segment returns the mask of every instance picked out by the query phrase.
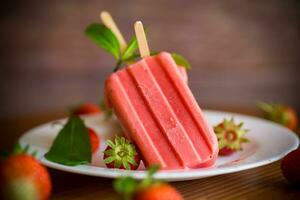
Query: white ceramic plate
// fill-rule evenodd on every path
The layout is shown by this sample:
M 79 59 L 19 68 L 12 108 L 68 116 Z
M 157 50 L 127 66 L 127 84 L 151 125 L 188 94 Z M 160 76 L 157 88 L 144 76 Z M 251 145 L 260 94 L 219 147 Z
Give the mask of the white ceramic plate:
M 250 139 L 250 143 L 245 144 L 243 150 L 227 157 L 219 157 L 216 163 L 213 167 L 207 168 L 187 170 L 167 170 L 158 172 L 155 176 L 156 179 L 162 179 L 170 181 L 177 181 L 197 179 L 212 176 L 236 172 L 261 166 L 271 163 L 280 159 L 289 152 L 297 148 L 299 144 L 299 139 L 294 133 L 287 129 L 274 123 L 261 119 L 239 114 L 215 111 L 204 111 L 205 115 L 211 125 L 216 125 L 224 119 L 234 116 L 236 122 L 244 122 L 244 127 L 250 130 L 246 136 Z M 94 176 L 113 178 L 123 175 L 130 175 L 138 179 L 145 177 L 144 166 L 141 165 L 137 171 L 131 171 L 115 169 L 110 169 L 106 168 L 102 161 L 103 151 L 105 147 L 105 140 L 112 137 L 121 131 L 116 120 L 107 121 L 102 115 L 90 116 L 83 117 L 87 126 L 93 128 L 101 136 L 101 146 L 97 153 L 93 155 L 93 160 L 91 164 L 72 167 L 62 165 L 46 160 L 43 156 L 49 149 L 56 135 L 66 120 L 59 120 L 55 123 L 51 122 L 37 127 L 26 132 L 20 139 L 21 146 L 29 144 L 33 150 L 38 150 L 38 157 L 44 165 L 52 168 L 69 172 Z

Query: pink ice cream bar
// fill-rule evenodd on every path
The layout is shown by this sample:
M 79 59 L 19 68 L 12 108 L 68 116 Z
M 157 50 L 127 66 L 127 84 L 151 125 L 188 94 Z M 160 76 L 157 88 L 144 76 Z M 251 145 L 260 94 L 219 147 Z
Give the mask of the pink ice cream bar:
M 145 58 L 128 67 L 114 73 L 110 75 L 106 81 L 106 85 L 105 92 L 110 105 L 124 128 L 126 136 L 132 140 L 138 147 L 144 159 L 145 165 L 159 164 L 162 169 L 171 169 L 192 168 L 207 167 L 213 165 L 217 157 L 218 151 L 218 146 L 217 139 L 212 128 L 207 122 L 193 95 L 184 80 L 174 61 L 169 53 L 163 52 L 155 56 Z

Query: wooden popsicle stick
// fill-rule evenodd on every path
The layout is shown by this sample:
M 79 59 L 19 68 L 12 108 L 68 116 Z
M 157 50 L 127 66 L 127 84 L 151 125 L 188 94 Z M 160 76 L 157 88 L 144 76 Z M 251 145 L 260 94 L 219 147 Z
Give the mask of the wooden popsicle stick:
M 100 13 L 100 17 L 105 26 L 111 30 L 114 33 L 118 40 L 119 41 L 121 53 L 123 53 L 125 50 L 127 46 L 127 44 L 125 40 L 117 26 L 109 12 L 105 11 L 103 11 Z
M 137 21 L 136 23 L 135 21 L 134 27 L 137 40 L 139 48 L 140 54 L 142 58 L 149 56 L 150 56 L 150 53 L 146 37 L 142 22 L 141 21 Z

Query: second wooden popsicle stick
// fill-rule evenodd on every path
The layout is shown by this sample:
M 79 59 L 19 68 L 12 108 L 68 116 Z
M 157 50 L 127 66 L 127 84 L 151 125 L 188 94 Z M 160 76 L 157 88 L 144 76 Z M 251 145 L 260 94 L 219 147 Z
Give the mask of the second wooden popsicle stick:
M 134 27 L 137 40 L 139 48 L 140 54 L 142 58 L 149 56 L 150 56 L 150 52 L 147 41 L 145 33 L 142 22 L 141 21 L 137 21 L 136 23 L 135 21 Z

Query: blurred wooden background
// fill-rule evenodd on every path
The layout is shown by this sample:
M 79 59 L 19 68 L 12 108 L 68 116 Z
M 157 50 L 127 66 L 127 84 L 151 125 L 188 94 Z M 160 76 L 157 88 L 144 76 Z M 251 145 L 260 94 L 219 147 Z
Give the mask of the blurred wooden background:
M 112 70 L 114 63 L 112 57 L 95 46 L 82 32 L 89 23 L 98 21 L 98 12 L 105 9 L 112 13 L 127 39 L 133 34 L 132 26 L 135 20 L 143 20 L 149 31 L 150 48 L 157 50 L 163 50 L 182 53 L 189 60 L 193 68 L 189 73 L 190 79 L 189 84 L 197 99 L 202 107 L 217 108 L 245 108 L 254 109 L 256 101 L 261 100 L 288 103 L 300 110 L 300 56 L 300 5 L 299 1 L 285 0 L 240 1 L 164 0 L 157 1 L 151 0 L 119 0 L 84 0 L 60 0 L 42 1 L 29 0 L 2 3 L 1 10 L 1 41 L 0 50 L 1 54 L 0 83 L 0 117 L 26 115 L 32 113 L 40 113 L 65 109 L 69 106 L 86 101 L 92 101 L 97 102 L 102 96 L 104 79 Z

